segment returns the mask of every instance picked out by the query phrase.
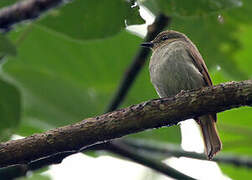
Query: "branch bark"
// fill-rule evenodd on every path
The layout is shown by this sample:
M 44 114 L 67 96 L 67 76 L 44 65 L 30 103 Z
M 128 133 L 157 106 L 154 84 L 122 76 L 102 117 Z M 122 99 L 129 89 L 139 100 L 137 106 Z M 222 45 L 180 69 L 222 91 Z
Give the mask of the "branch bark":
M 30 20 L 34 19 L 38 17 L 43 13 L 50 9 L 67 2 L 66 0 L 26 0 L 17 3 L 11 6 L 4 8 L 0 10 L 0 28 L 1 30 L 6 32 L 10 30 L 12 25 L 13 25 L 26 20 Z
M 252 106 L 252 80 L 248 80 L 246 81 L 225 83 L 212 87 L 207 87 L 198 90 L 183 92 L 173 97 L 169 97 L 160 99 L 152 100 L 145 102 L 112 112 L 95 117 L 86 119 L 78 123 L 71 125 L 47 131 L 47 132 L 30 136 L 23 139 L 10 141 L 0 144 L 0 167 L 3 167 L 18 164 L 25 164 L 35 160 L 61 152 L 70 151 L 77 151 L 89 146 L 116 138 L 118 138 L 131 133 L 134 133 L 148 129 L 174 125 L 183 120 L 191 118 L 205 114 L 219 112 L 233 108 L 247 105 Z

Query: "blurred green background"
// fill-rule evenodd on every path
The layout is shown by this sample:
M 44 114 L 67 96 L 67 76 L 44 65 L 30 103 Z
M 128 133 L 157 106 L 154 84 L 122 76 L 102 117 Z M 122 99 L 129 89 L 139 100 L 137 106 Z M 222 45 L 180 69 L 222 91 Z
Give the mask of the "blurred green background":
M 0 85 L 1 98 L 0 105 L 0 134 L 1 141 L 6 141 L 14 134 L 26 136 L 79 121 L 85 118 L 103 113 L 114 94 L 121 79 L 139 48 L 142 39 L 125 29 L 125 21 L 128 25 L 143 24 L 144 20 L 140 16 L 138 6 L 131 8 L 132 3 L 122 0 L 99 1 L 87 0 L 75 0 L 59 8 L 50 11 L 34 22 L 30 22 L 15 26 L 13 30 L 5 35 L 0 35 L 0 54 L 1 58 Z M 252 20 L 252 0 L 138 0 L 138 4 L 148 9 L 155 15 L 162 13 L 171 17 L 172 21 L 167 29 L 173 29 L 185 33 L 198 47 L 207 65 L 215 85 L 227 81 L 252 79 Z M 218 114 L 218 126 L 223 145 L 223 152 L 244 155 L 252 155 L 252 109 L 246 107 L 223 112 Z M 121 107 L 124 107 L 157 97 L 149 79 L 147 64 L 141 72 Z M 171 143 L 180 143 L 180 135 L 179 128 L 174 126 L 130 135 L 134 138 L 153 139 L 159 141 Z M 252 178 L 252 174 L 249 169 L 220 165 L 224 173 L 235 179 L 247 179 Z M 16 2 L 16 0 L 0 2 L 1 8 Z

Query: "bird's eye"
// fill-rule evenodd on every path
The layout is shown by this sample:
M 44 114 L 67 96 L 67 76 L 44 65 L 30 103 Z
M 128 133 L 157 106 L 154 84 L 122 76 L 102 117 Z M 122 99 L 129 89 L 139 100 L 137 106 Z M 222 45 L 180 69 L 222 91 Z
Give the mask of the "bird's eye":
M 162 39 L 163 41 L 168 39 L 168 36 L 163 36 Z

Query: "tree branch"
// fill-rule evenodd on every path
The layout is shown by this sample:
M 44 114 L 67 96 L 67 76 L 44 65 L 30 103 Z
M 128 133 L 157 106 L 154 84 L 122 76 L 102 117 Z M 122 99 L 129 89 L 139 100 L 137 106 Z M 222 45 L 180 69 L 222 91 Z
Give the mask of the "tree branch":
M 142 131 L 146 129 L 155 128 L 174 125 L 183 120 L 210 113 L 220 112 L 229 109 L 241 106 L 252 105 L 252 80 L 248 80 L 246 81 L 225 83 L 212 87 L 206 87 L 202 89 L 180 93 L 176 96 L 153 100 L 145 102 L 112 112 L 95 117 L 86 119 L 78 123 L 47 131 L 48 132 L 33 135 L 19 140 L 14 140 L 3 143 L 0 144 L 0 167 L 4 167 L 10 165 L 28 163 L 34 160 L 55 154 L 56 153 L 67 151 L 77 151 L 97 143 L 101 143 L 112 139 L 121 137 L 128 134 Z
M 6 32 L 10 30 L 12 25 L 19 23 L 26 20 L 31 20 L 36 18 L 40 16 L 40 15 L 48 10 L 66 2 L 71 0 L 26 0 L 17 3 L 11 6 L 4 8 L 0 10 L 0 30 Z
M 168 156 L 175 157 L 185 157 L 198 159 L 203 160 L 208 160 L 205 155 L 206 154 L 201 154 L 193 152 L 187 151 L 182 150 L 181 148 L 174 145 L 168 144 L 170 145 L 164 144 L 144 141 L 128 140 L 123 140 L 124 143 L 131 147 L 135 149 L 135 151 L 139 150 L 143 152 L 144 151 L 148 152 L 148 153 L 157 155 L 158 154 L 162 155 L 165 157 L 170 157 Z M 252 168 L 252 157 L 244 156 L 232 155 L 224 154 L 220 153 L 211 160 L 213 161 L 221 163 L 230 164 L 237 166 L 244 166 L 250 168 Z

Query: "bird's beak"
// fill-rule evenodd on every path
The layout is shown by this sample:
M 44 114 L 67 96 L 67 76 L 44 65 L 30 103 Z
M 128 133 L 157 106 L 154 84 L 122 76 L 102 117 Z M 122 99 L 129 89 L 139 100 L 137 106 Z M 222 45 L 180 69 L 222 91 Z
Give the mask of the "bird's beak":
M 141 44 L 141 46 L 151 48 L 153 47 L 153 42 L 145 42 Z

